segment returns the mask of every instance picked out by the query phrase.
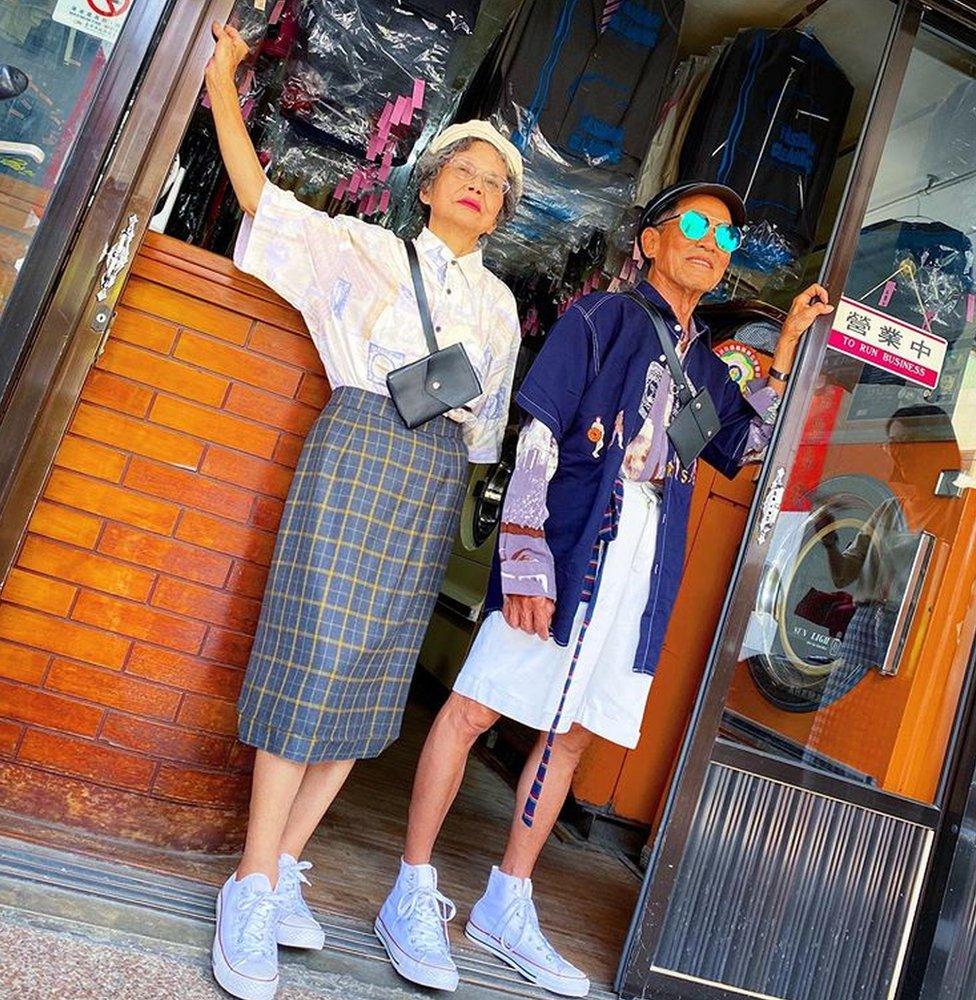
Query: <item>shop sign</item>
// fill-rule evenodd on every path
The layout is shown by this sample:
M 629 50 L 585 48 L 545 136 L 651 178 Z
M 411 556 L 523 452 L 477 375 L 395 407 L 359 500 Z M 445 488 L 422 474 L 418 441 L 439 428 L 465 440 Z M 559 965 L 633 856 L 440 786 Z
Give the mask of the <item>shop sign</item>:
M 828 342 L 828 346 L 844 354 L 929 389 L 937 387 L 947 351 L 947 340 L 849 299 L 841 298 Z
M 129 11 L 136 0 L 57 0 L 52 16 L 53 20 L 71 28 L 100 39 L 105 42 L 113 43 L 117 40 Z

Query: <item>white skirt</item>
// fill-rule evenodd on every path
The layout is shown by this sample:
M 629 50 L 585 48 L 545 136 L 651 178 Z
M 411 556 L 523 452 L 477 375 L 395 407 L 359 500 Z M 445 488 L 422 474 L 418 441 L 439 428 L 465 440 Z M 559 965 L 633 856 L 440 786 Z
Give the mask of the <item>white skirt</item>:
M 636 748 L 652 677 L 632 670 L 639 640 L 640 620 L 648 602 L 660 507 L 659 496 L 635 483 L 625 480 L 623 502 L 617 537 L 608 545 L 598 595 L 557 732 L 567 732 L 574 723 L 614 743 L 631 749 Z M 536 730 L 548 731 L 555 717 L 587 605 L 580 603 L 567 647 L 560 646 L 551 638 L 545 641 L 509 626 L 499 610 L 485 619 L 453 688 L 455 692 Z

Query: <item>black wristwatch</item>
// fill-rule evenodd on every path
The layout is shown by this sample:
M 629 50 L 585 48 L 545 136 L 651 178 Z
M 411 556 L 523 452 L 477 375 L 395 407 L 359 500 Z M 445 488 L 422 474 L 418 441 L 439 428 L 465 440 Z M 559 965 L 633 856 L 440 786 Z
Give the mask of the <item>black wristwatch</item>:
M 790 374 L 789 372 L 785 373 L 780 371 L 774 367 L 771 366 L 768 372 L 769 378 L 781 381 L 785 383 L 789 380 Z

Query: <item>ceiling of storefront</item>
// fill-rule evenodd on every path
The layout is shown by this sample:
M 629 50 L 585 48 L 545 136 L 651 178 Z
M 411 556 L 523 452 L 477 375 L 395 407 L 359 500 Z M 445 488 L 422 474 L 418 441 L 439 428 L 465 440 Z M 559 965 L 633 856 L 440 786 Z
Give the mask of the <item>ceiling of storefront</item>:
M 733 34 L 743 27 L 756 27 L 779 28 L 805 8 L 812 5 L 809 0 L 686 0 L 682 27 L 680 48 L 682 55 L 705 51 L 710 46 Z

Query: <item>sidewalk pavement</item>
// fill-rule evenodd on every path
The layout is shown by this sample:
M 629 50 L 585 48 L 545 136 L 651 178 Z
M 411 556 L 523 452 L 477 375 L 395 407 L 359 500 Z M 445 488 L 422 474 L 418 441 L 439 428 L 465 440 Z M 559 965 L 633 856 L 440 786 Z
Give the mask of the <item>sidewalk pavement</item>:
M 0 999 L 7 1000 L 217 1000 L 229 997 L 212 980 L 208 951 L 196 945 L 170 943 L 111 928 L 100 927 L 0 905 Z M 294 961 L 283 963 L 278 1000 L 416 1000 L 417 992 L 364 983 L 350 976 L 311 971 Z

